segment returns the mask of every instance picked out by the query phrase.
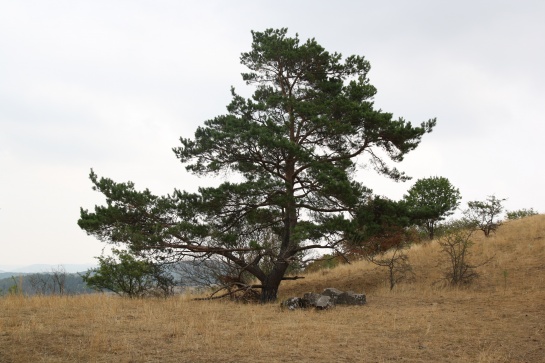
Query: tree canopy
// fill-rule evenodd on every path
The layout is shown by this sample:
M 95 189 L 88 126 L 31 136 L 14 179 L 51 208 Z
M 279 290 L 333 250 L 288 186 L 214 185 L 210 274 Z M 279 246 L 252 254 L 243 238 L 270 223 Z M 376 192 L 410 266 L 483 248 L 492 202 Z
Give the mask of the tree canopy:
M 275 301 L 279 286 L 290 266 L 306 251 L 314 249 L 335 249 L 343 240 L 343 235 L 351 226 L 354 214 L 372 192 L 354 177 L 360 161 L 370 162 L 381 175 L 396 180 L 407 180 L 407 176 L 390 165 L 389 161 L 400 162 L 406 154 L 418 146 L 423 135 L 431 131 L 436 122 L 434 118 L 415 126 L 402 118 L 394 119 L 392 114 L 374 109 L 373 100 L 376 90 L 368 81 L 369 62 L 361 56 L 353 55 L 343 59 L 341 54 L 328 52 L 313 39 L 301 43 L 298 37 L 287 37 L 287 29 L 269 29 L 262 32 L 252 32 L 253 40 L 251 50 L 241 54 L 241 62 L 249 71 L 242 74 L 243 80 L 254 90 L 251 98 L 244 98 L 231 89 L 232 101 L 227 107 L 227 113 L 207 121 L 197 129 L 193 138 L 180 138 L 181 145 L 173 151 L 189 172 L 207 176 L 229 173 L 237 177 L 213 187 L 201 188 L 196 194 L 175 189 L 172 194 L 159 197 L 147 190 L 137 191 L 132 183 L 117 183 L 90 172 L 94 188 L 106 196 L 106 206 L 97 206 L 93 212 L 82 209 L 79 226 L 105 242 L 127 244 L 131 249 L 155 254 L 157 258 L 179 259 L 188 257 L 205 258 L 219 256 L 258 279 L 262 302 Z
M 501 220 L 494 220 L 499 217 L 503 210 L 503 203 L 506 199 L 502 199 L 498 198 L 494 195 L 489 195 L 485 201 L 472 201 L 468 202 L 468 208 L 464 211 L 465 217 L 469 223 L 473 225 L 478 229 L 482 231 L 486 237 L 489 237 L 491 232 L 495 232 L 502 224 Z
M 414 221 L 428 232 L 430 240 L 434 238 L 435 231 L 438 222 L 442 221 L 448 216 L 454 213 L 455 209 L 459 206 L 461 198 L 459 190 L 453 186 L 447 178 L 434 176 L 434 177 L 420 179 L 408 190 L 408 194 L 403 197 L 409 208 L 410 214 Z

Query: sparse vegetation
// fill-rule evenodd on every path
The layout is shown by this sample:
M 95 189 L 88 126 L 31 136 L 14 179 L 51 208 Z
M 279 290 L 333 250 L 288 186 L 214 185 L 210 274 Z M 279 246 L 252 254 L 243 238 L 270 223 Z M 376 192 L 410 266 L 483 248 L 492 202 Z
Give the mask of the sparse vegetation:
M 281 299 L 331 287 L 345 291 L 366 292 L 368 304 L 362 307 L 339 307 L 328 312 L 305 311 L 289 312 L 281 310 L 278 305 L 241 304 L 213 301 L 192 301 L 192 296 L 176 296 L 165 299 L 128 299 L 110 295 L 46 296 L 7 296 L 0 298 L 0 361 L 10 363 L 37 362 L 140 362 L 152 361 L 171 362 L 254 362 L 265 356 L 268 362 L 304 361 L 367 362 L 403 361 L 408 362 L 487 362 L 491 363 L 542 362 L 545 347 L 545 215 L 537 215 L 505 224 L 495 235 L 485 239 L 484 234 L 473 234 L 472 252 L 476 262 L 495 256 L 491 262 L 479 268 L 480 277 L 464 289 L 433 285 L 444 273 L 436 264 L 441 252 L 437 241 L 413 245 L 407 252 L 417 279 L 409 284 L 401 282 L 391 291 L 382 268 L 363 260 L 307 274 L 305 279 L 287 282 L 282 290 Z M 509 272 L 506 284 L 504 270 Z
M 371 254 L 366 257 L 368 261 L 378 266 L 385 267 L 388 269 L 388 278 L 390 290 L 393 290 L 396 285 L 403 280 L 412 277 L 413 271 L 409 261 L 409 257 L 405 251 L 409 244 L 403 243 L 398 243 L 387 252 L 384 252 L 377 255 Z
M 448 267 L 445 273 L 446 280 L 452 285 L 458 286 L 471 283 L 479 275 L 476 271 L 477 266 L 470 263 L 470 250 L 474 243 L 471 239 L 474 229 L 470 227 L 455 224 L 446 230 L 445 234 L 437 241 L 440 247 L 440 251 L 447 257 L 447 263 Z

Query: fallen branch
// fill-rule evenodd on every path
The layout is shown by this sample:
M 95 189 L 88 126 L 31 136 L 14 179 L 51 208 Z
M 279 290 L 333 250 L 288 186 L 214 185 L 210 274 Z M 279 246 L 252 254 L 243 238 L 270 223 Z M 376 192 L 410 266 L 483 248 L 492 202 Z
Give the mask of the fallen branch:
M 220 291 L 227 288 L 223 288 L 214 292 L 211 296 L 204 298 L 196 298 L 192 299 L 195 301 L 212 300 L 219 299 L 232 295 L 237 292 L 242 291 L 247 291 L 248 289 L 248 287 L 243 287 L 245 288 L 240 288 L 233 291 L 229 291 L 223 295 L 215 296 L 214 295 Z

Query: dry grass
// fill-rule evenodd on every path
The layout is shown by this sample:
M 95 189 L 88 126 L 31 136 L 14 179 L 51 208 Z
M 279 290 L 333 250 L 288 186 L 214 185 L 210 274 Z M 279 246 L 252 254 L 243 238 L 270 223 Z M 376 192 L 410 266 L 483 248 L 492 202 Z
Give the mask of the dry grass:
M 469 288 L 455 289 L 433 283 L 441 278 L 438 249 L 435 242 L 414 247 L 409 253 L 416 275 L 415 283 L 401 284 L 390 292 L 386 280 L 386 270 L 361 262 L 311 274 L 304 280 L 288 281 L 281 287 L 282 298 L 331 287 L 367 293 L 368 305 L 361 307 L 339 307 L 330 311 L 283 311 L 276 305 L 238 305 L 233 303 L 192 301 L 187 297 L 177 297 L 164 300 L 131 300 L 101 295 L 58 297 L 6 297 L 0 299 L 0 362 L 314 362 L 545 362 L 545 215 L 541 215 L 507 223 L 493 236 L 487 239 L 476 234 L 473 258 L 477 262 L 494 256 L 492 262 L 479 268 L 481 277 Z

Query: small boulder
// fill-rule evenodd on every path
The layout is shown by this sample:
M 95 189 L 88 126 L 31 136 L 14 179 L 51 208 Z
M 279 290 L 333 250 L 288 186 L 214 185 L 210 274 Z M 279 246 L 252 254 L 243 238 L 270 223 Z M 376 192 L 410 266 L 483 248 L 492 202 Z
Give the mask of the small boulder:
M 344 292 L 340 290 L 335 288 L 326 288 L 322 293 L 322 295 L 328 296 L 332 298 L 335 301 L 335 303 L 338 298 L 338 296 L 342 294 Z
M 349 292 L 344 292 L 339 295 L 338 295 L 336 303 L 338 304 L 351 305 L 364 305 L 366 302 L 366 296 L 363 294 L 357 294 L 351 291 L 347 291 Z
M 309 306 L 316 306 L 316 303 L 321 296 L 322 298 L 322 295 L 317 293 L 309 292 L 310 293 L 306 293 L 303 295 L 303 299 L 307 302 Z
M 331 308 L 335 305 L 332 299 L 328 296 L 321 295 L 316 301 L 314 306 L 318 309 L 323 310 Z
M 288 310 L 292 310 L 299 309 L 305 307 L 302 305 L 304 305 L 301 298 L 297 297 L 292 297 L 282 302 L 281 306 L 288 309 Z

